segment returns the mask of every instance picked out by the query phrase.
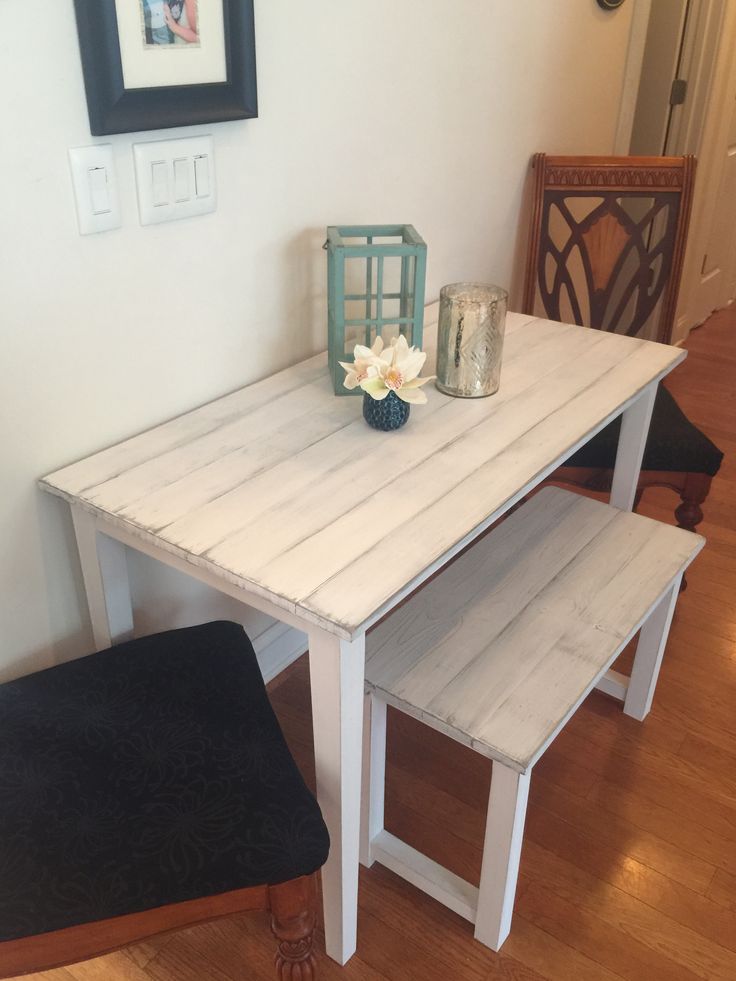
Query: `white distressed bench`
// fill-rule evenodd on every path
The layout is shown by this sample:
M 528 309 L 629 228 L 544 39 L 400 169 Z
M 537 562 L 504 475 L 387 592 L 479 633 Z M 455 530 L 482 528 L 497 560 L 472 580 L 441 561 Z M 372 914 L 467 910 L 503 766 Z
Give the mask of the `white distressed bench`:
M 379 862 L 474 923 L 476 939 L 497 951 L 510 931 L 531 769 L 588 693 L 596 686 L 624 701 L 624 713 L 642 721 L 650 708 L 682 574 L 705 543 L 700 536 L 552 487 L 543 490 L 398 609 L 367 638 L 367 683 L 361 862 L 367 866 Z M 494 760 L 480 884 L 477 889 L 383 829 L 387 703 Z M 631 679 L 607 670 L 640 627 L 640 633 Z

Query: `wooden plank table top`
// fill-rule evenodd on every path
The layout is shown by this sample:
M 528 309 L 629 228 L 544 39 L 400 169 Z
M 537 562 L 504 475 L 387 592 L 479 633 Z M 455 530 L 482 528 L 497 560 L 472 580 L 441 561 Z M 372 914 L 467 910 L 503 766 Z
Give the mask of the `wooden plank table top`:
M 42 486 L 136 539 L 168 552 L 339 637 L 350 640 L 361 633 L 640 394 L 647 385 L 668 373 L 686 354 L 677 348 L 509 313 L 499 393 L 487 399 L 453 399 L 426 385 L 428 405 L 413 407 L 409 423 L 398 432 L 381 433 L 368 428 L 361 416 L 361 398 L 333 396 L 323 353 L 44 477 Z M 431 354 L 425 374 L 433 371 Z

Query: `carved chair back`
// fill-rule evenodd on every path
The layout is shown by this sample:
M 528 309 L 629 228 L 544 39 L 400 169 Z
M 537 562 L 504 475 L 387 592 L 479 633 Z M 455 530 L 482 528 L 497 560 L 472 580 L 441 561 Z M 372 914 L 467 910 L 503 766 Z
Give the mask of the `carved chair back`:
M 542 314 L 552 319 L 665 342 L 670 342 L 682 268 L 693 189 L 695 157 L 554 157 L 538 154 L 533 158 L 534 192 L 522 311 Z

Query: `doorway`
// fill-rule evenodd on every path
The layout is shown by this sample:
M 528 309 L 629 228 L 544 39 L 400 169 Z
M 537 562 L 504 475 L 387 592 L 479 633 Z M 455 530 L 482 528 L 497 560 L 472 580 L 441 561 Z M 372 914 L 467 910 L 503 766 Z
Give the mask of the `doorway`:
M 733 5 L 721 0 L 652 0 L 631 132 L 630 154 L 637 155 L 678 155 L 690 153 L 698 157 L 698 170 L 688 246 L 673 340 L 684 339 L 690 328 L 702 322 L 712 311 L 730 303 L 736 294 L 736 72 L 733 32 L 736 27 Z

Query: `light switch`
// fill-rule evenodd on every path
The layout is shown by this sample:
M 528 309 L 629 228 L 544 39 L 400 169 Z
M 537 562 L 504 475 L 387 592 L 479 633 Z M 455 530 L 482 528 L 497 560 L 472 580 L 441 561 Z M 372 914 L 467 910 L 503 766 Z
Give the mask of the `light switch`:
M 178 203 L 188 201 L 190 197 L 189 180 L 190 161 L 186 158 L 178 158 L 174 160 L 174 171 L 175 201 Z
M 122 223 L 118 195 L 112 148 L 112 144 L 99 144 L 85 147 L 71 148 L 68 152 L 74 189 L 79 231 L 83 235 L 119 228 Z
M 156 161 L 151 164 L 151 176 L 153 204 L 156 207 L 166 206 L 169 202 L 169 189 L 168 166 L 165 161 Z
M 88 177 L 92 214 L 97 215 L 106 214 L 110 212 L 110 205 L 107 184 L 107 175 L 105 167 L 94 167 L 88 169 Z
M 194 157 L 196 195 L 201 198 L 208 196 L 210 192 L 209 171 L 209 166 L 208 155 L 201 154 Z
M 216 189 L 213 140 L 210 135 L 133 144 L 133 148 L 140 219 L 142 225 L 164 222 L 211 212 L 216 209 Z

